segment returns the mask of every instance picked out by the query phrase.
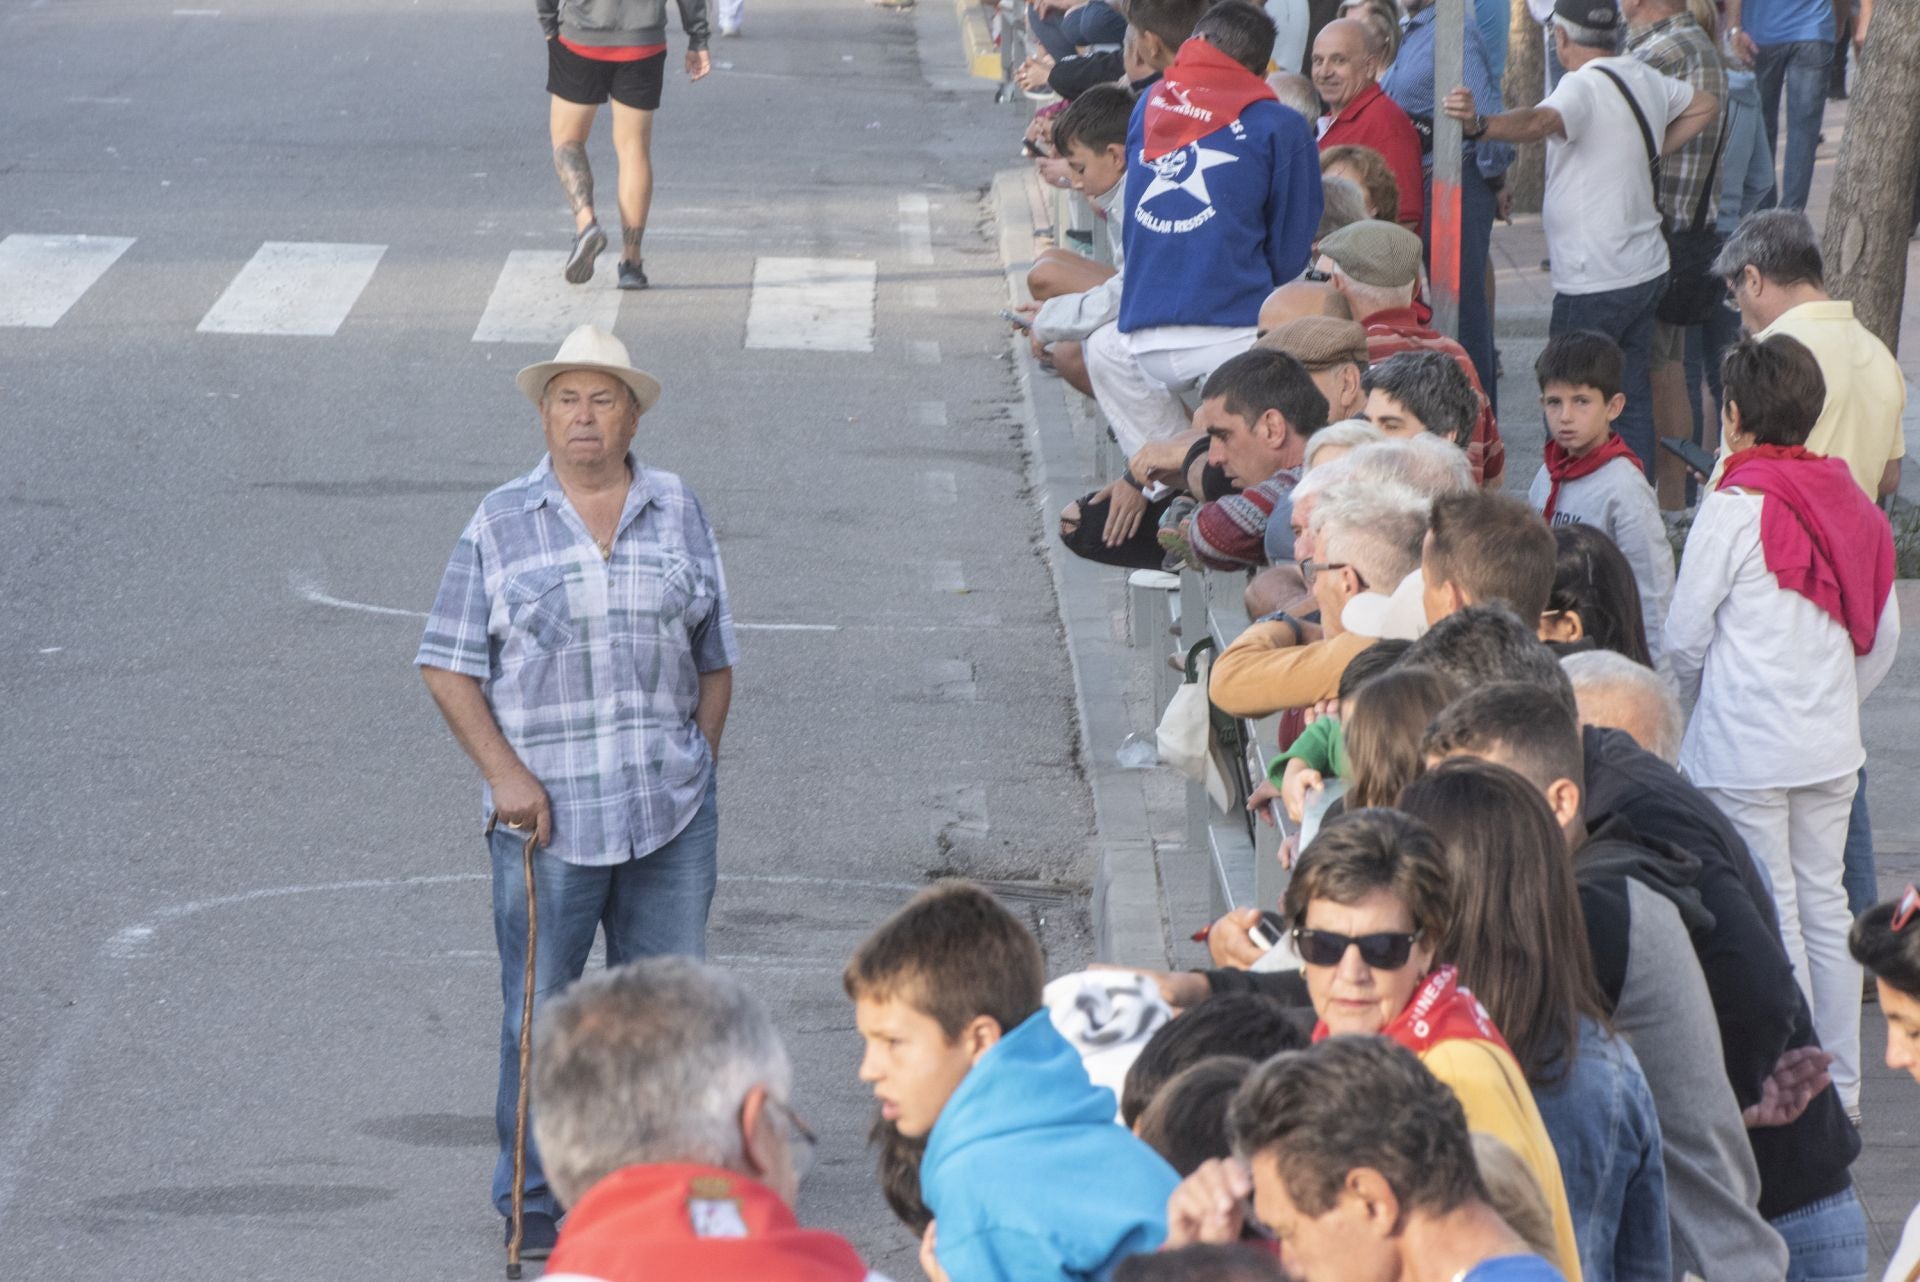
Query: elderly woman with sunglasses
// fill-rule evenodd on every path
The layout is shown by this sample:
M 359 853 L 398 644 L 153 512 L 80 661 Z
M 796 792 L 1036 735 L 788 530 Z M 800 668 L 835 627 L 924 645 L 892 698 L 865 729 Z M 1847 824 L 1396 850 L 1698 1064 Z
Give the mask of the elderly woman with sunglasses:
M 1920 890 L 1910 883 L 1897 900 L 1872 907 L 1856 921 L 1849 936 L 1849 952 L 1876 983 L 1879 1004 L 1887 1026 L 1886 1065 L 1903 1070 L 1920 1082 L 1920 921 Z M 1883 1282 L 1920 1282 L 1920 1208 L 1916 1208 L 1908 1221 L 1898 1247 L 1883 1277 Z
M 1384 1034 L 1411 1050 L 1461 1101 L 1470 1129 L 1499 1138 L 1518 1154 L 1541 1186 L 1551 1212 L 1560 1266 L 1570 1280 L 1579 1278 L 1578 1250 L 1558 1160 L 1525 1077 L 1499 1031 L 1450 966 L 1434 966 L 1435 954 L 1452 915 L 1452 891 L 1442 844 L 1427 825 L 1395 810 L 1363 809 L 1343 817 L 1322 831 L 1298 862 L 1283 902 L 1283 913 L 1302 961 L 1308 993 L 1319 1020 L 1313 1039 L 1352 1034 Z

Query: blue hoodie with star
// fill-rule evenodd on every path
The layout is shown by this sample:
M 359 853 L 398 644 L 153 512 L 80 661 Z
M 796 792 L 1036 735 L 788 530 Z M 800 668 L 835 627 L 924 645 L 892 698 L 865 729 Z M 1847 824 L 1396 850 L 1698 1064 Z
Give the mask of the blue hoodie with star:
M 1236 120 L 1153 162 L 1144 159 L 1144 94 L 1130 122 L 1122 236 L 1127 263 L 1117 327 L 1123 333 L 1163 326 L 1253 327 L 1267 293 L 1303 273 L 1322 213 L 1322 189 L 1317 146 L 1306 121 L 1296 112 L 1270 99 L 1249 103 Z
M 936 1257 L 953 1282 L 1104 1282 L 1123 1257 L 1157 1249 L 1164 1239 L 1166 1206 L 1179 1178 L 1161 1157 L 1117 1122 L 1114 1092 L 1092 1084 L 1077 1052 L 1056 1030 L 1044 1008 L 1008 1033 L 975 1064 L 947 1102 L 930 1134 L 920 1170 L 921 1198 L 936 1218 Z

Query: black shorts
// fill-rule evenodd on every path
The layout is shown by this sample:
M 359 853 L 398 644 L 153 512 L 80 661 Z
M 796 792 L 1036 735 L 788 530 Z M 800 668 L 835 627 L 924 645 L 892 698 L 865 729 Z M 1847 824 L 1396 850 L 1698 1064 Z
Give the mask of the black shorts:
M 565 47 L 557 37 L 547 40 L 549 57 L 547 91 L 562 100 L 583 105 L 599 105 L 610 98 L 624 106 L 645 111 L 657 110 L 661 100 L 666 56 L 665 51 L 636 61 L 622 62 L 601 61 L 584 57 Z

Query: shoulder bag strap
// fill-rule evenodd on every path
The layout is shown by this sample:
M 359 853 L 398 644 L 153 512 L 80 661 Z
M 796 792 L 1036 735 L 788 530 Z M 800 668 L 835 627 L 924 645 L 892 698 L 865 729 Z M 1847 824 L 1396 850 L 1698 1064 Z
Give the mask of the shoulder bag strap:
M 1724 104 L 1721 109 L 1721 126 L 1705 181 L 1705 185 L 1697 202 L 1691 229 L 1697 233 L 1705 228 L 1708 209 L 1718 203 L 1718 188 L 1717 179 L 1723 151 L 1728 135 L 1730 104 Z

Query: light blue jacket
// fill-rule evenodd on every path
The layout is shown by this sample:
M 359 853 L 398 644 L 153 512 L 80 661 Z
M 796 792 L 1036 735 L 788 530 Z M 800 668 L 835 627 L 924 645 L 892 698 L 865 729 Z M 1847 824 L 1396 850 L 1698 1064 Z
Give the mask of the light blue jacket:
M 1056 1032 L 1044 1008 L 1010 1032 L 978 1061 L 952 1095 L 931 1132 L 920 1172 L 922 1198 L 937 1220 L 937 1258 L 953 1282 L 1055 1282 L 1062 1279 L 1104 1281 L 1122 1258 L 1156 1249 L 1164 1239 L 1166 1204 L 1179 1178 L 1164 1160 L 1115 1121 L 1116 1102 L 1112 1091 L 1092 1084 L 1075 1049 Z

